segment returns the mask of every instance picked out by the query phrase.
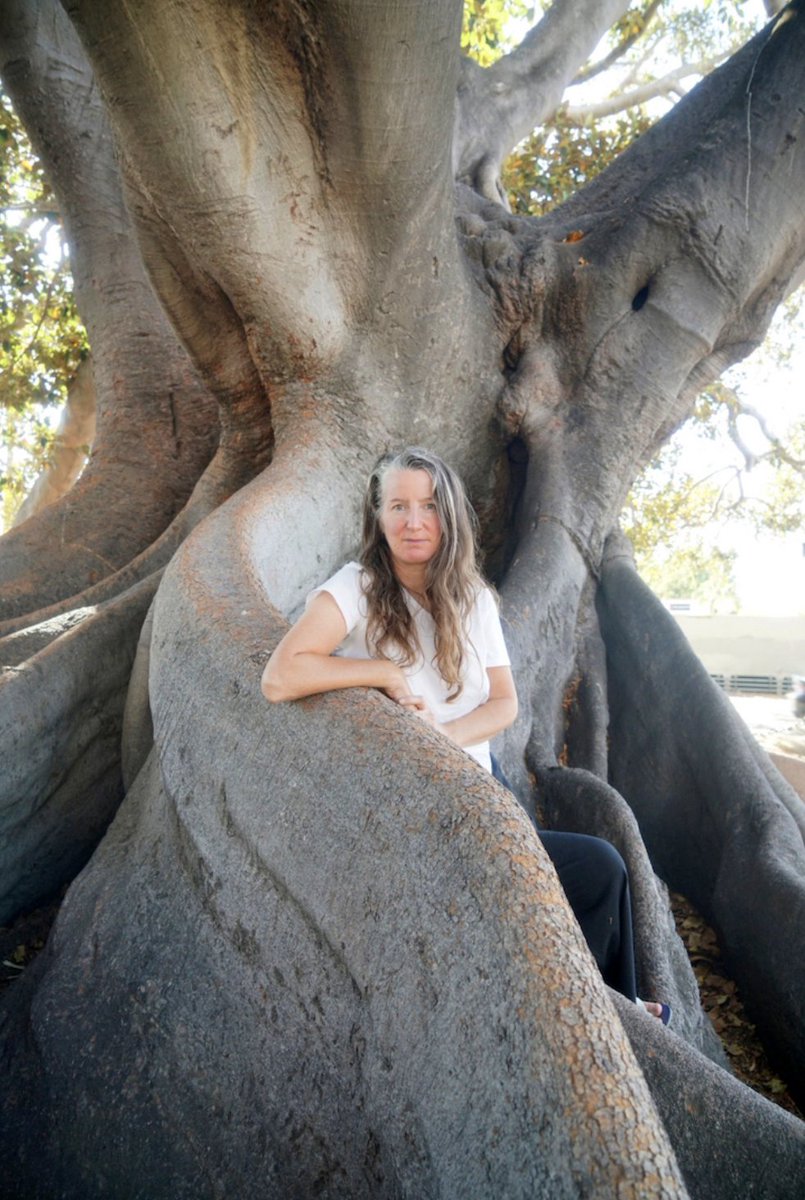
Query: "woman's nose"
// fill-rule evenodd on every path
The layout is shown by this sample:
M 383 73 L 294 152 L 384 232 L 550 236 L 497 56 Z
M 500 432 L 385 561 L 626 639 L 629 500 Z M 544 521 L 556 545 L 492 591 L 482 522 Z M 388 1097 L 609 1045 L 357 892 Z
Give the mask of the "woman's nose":
M 408 516 L 408 523 L 409 527 L 418 528 L 422 522 L 422 514 L 417 506 L 413 506 L 409 509 Z

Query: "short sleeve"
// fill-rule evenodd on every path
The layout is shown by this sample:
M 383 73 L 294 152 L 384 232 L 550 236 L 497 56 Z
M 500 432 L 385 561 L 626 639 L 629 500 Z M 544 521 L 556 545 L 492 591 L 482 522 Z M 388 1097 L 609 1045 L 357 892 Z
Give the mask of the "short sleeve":
M 306 609 L 314 597 L 322 592 L 326 592 L 332 596 L 339 608 L 347 626 L 347 633 L 351 632 L 366 613 L 364 594 L 361 585 L 361 577 L 362 569 L 358 563 L 352 562 L 344 566 L 326 581 L 307 595 L 305 604 Z
M 497 604 L 491 590 L 485 587 L 478 597 L 478 613 L 483 634 L 484 654 L 484 668 L 510 666 L 510 660 L 503 633 Z

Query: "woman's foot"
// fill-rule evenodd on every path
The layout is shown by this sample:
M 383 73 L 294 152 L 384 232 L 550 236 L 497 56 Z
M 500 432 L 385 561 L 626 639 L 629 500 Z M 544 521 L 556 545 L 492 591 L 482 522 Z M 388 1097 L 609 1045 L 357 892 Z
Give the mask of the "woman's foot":
M 660 1002 L 646 1002 L 638 997 L 635 1002 L 646 1012 L 650 1015 L 662 1021 L 663 1025 L 668 1025 L 671 1020 L 671 1009 L 668 1004 Z

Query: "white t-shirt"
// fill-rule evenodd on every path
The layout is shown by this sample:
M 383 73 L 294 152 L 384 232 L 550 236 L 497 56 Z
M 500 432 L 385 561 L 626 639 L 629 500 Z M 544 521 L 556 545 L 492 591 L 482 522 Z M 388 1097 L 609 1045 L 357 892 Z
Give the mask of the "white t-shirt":
M 486 668 L 510 665 L 495 599 L 490 589 L 484 586 L 479 592 L 469 617 L 468 638 L 462 672 L 463 691 L 455 700 L 447 702 L 450 689 L 438 672 L 435 655 L 435 629 L 432 617 L 408 591 L 403 592 L 418 635 L 422 654 L 412 666 L 402 668 L 414 694 L 422 696 L 439 722 L 446 722 L 468 714 L 489 698 L 489 681 Z M 319 593 L 325 591 L 335 600 L 346 622 L 347 636 L 335 651 L 337 655 L 352 658 L 375 658 L 366 641 L 367 619 L 367 603 L 361 583 L 362 569 L 359 563 L 350 562 L 308 595 L 307 604 Z M 489 741 L 464 748 L 483 766 L 491 771 Z

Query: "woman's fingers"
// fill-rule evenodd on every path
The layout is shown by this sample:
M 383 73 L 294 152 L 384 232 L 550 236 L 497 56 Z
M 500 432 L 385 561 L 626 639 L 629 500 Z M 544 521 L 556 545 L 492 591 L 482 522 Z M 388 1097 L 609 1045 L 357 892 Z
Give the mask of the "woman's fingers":
M 434 728 L 438 728 L 438 723 L 434 714 L 423 697 L 414 695 L 409 695 L 400 699 L 399 703 L 404 707 L 408 709 L 421 719 Z

